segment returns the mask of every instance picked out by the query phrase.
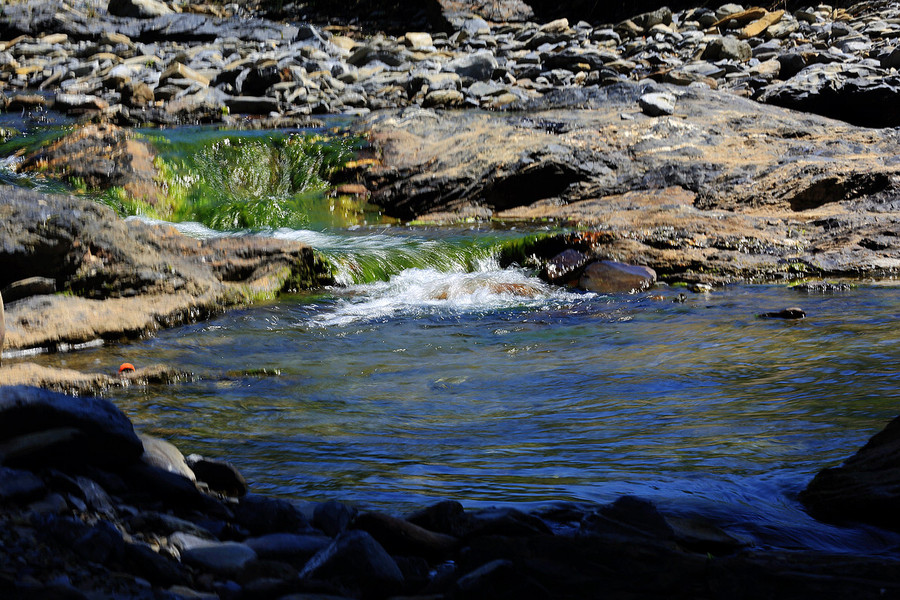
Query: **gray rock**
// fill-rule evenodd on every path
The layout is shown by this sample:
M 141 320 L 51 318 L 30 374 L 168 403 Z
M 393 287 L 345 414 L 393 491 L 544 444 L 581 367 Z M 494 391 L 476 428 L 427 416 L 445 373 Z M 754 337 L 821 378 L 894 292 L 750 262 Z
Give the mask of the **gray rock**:
M 447 557 L 459 544 L 459 540 L 452 536 L 431 531 L 403 519 L 382 513 L 368 512 L 359 515 L 353 522 L 353 528 L 363 530 L 370 534 L 388 551 L 393 555 L 408 556 L 422 556 L 430 558 L 438 558 Z
M 2 365 L 2 351 L 5 338 L 5 334 L 6 330 L 5 325 L 5 316 L 3 298 L 2 293 L 0 293 L 0 365 Z
M 614 261 L 598 261 L 587 266 L 579 282 L 579 288 L 600 293 L 632 293 L 647 290 L 656 280 L 656 272 L 648 267 L 631 265 Z
M 331 544 L 332 539 L 326 536 L 311 534 L 274 533 L 263 536 L 245 539 L 244 543 L 255 551 L 260 559 L 280 561 L 295 565 L 303 565 L 313 556 Z
M 343 587 L 365 590 L 369 593 L 390 593 L 398 591 L 404 582 L 404 578 L 397 564 L 379 543 L 368 533 L 358 530 L 342 533 L 326 548 L 311 558 L 300 574 L 301 578 L 332 580 L 339 582 Z
M 446 72 L 450 72 L 455 73 L 461 77 L 483 81 L 491 78 L 494 71 L 498 66 L 497 60 L 490 51 L 480 51 L 473 54 L 463 56 L 452 60 L 445 65 L 443 69 Z
M 672 94 L 667 93 L 653 92 L 641 96 L 638 101 L 642 111 L 646 115 L 655 117 L 658 116 L 672 115 L 675 111 L 676 97 Z
M 712 40 L 702 54 L 702 59 L 715 61 L 725 59 L 744 62 L 752 58 L 753 53 L 752 48 L 749 43 L 730 36 L 726 36 Z
M 144 448 L 144 452 L 142 459 L 145 463 L 182 476 L 193 481 L 197 480 L 195 475 L 186 462 L 184 457 L 177 447 L 167 441 L 144 434 L 139 435 Z
M 143 19 L 156 17 L 173 13 L 172 9 L 164 3 L 157 0 L 109 0 L 107 11 L 114 16 L 141 18 Z
M 256 554 L 248 545 L 236 542 L 222 542 L 203 538 L 179 532 L 172 535 L 169 539 L 172 544 L 179 549 L 183 562 L 189 565 L 221 575 L 233 576 L 243 570 L 247 563 L 258 558 Z
M 122 466 L 137 461 L 143 452 L 143 447 L 128 418 L 108 400 L 90 397 L 76 398 L 27 386 L 0 387 L 0 440 L 8 440 L 15 436 L 62 428 L 71 429 L 77 432 L 72 438 L 63 442 L 52 454 L 41 456 L 40 461 L 52 464 L 90 464 L 109 467 Z

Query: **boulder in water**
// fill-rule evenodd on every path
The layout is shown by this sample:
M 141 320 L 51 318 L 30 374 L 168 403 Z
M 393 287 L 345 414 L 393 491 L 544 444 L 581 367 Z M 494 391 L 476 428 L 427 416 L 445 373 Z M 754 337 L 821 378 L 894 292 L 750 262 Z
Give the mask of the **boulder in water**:
M 800 495 L 800 499 L 813 517 L 830 522 L 864 522 L 900 532 L 900 513 L 896 510 L 900 499 L 900 417 L 896 417 L 880 432 L 874 436 L 855 454 L 838 467 L 828 468 L 818 473 Z
M 632 265 L 615 261 L 604 260 L 592 263 L 586 267 L 578 286 L 585 290 L 600 293 L 632 293 L 647 290 L 656 280 L 656 272 L 649 267 Z

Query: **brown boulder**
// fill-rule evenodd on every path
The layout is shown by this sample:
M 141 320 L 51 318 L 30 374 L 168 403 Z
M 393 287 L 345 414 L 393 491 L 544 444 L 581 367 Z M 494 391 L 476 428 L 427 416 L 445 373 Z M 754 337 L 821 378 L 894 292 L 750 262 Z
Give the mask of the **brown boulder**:
M 579 281 L 579 287 L 586 290 L 601 293 L 632 293 L 647 290 L 656 280 L 656 272 L 649 267 L 632 265 L 615 261 L 603 261 L 593 262 L 587 266 Z

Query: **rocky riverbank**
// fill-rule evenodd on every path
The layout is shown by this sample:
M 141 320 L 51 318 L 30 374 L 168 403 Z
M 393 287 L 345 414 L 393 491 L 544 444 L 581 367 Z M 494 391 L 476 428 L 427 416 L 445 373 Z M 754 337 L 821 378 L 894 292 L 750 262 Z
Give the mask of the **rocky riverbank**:
M 744 534 L 732 534 L 701 515 L 664 513 L 648 501 L 626 496 L 608 505 L 557 505 L 530 512 L 507 508 L 467 510 L 457 502 L 445 501 L 406 516 L 371 511 L 333 501 L 301 504 L 257 495 L 231 464 L 195 455 L 185 457 L 169 442 L 136 433 L 130 421 L 109 401 L 88 397 L 78 399 L 31 387 L 0 387 L 0 558 L 0 593 L 4 598 L 141 599 L 222 598 L 226 599 L 401 598 L 801 598 L 879 598 L 900 596 L 900 561 L 894 555 L 853 557 L 803 549 L 770 549 Z M 897 501 L 890 468 L 848 460 L 845 481 L 852 479 L 853 466 L 862 467 L 862 478 L 880 478 L 881 485 L 854 487 L 858 508 L 871 501 L 886 506 Z M 851 508 L 829 512 L 829 518 L 850 521 L 871 519 L 896 529 L 896 519 Z M 894 448 L 896 425 L 873 439 L 861 454 Z M 814 485 L 819 492 L 827 488 L 818 477 Z

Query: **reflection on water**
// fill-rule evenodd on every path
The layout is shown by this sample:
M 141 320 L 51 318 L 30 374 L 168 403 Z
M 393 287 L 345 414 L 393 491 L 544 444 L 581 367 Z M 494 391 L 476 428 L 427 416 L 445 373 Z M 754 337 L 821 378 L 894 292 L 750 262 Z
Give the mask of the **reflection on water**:
M 553 289 L 514 270 L 502 272 L 487 262 L 477 271 L 406 270 L 386 281 L 293 298 L 232 313 L 195 326 L 163 332 L 152 340 L 36 359 L 73 368 L 112 370 L 119 362 L 176 364 L 202 375 L 200 381 L 176 386 L 115 391 L 112 398 L 147 432 L 173 440 L 183 451 L 226 458 L 239 466 L 257 492 L 301 499 L 341 499 L 398 512 L 451 497 L 467 505 L 516 503 L 532 506 L 560 501 L 610 501 L 622 494 L 638 494 L 677 510 L 697 510 L 722 516 L 737 529 L 780 545 L 806 544 L 816 547 L 879 545 L 863 530 L 846 531 L 813 523 L 796 503 L 796 495 L 818 470 L 845 459 L 897 414 L 900 295 L 896 288 L 861 287 L 832 295 L 806 295 L 780 286 L 739 286 L 673 303 L 681 289 L 662 288 L 649 295 L 612 297 Z M 763 320 L 756 313 L 797 305 L 809 315 L 802 321 Z M 279 371 L 279 376 L 222 376 L 262 368 Z

